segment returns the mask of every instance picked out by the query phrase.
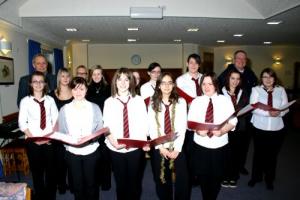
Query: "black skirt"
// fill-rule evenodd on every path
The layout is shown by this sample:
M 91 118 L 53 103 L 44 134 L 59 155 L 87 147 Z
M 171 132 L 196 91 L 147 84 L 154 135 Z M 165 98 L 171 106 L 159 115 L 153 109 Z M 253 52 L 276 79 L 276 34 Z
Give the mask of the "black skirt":
M 192 173 L 194 177 L 209 176 L 211 176 L 217 178 L 222 178 L 224 174 L 224 170 L 226 165 L 226 155 L 228 152 L 228 145 L 223 146 L 219 148 L 214 149 L 206 148 L 197 144 L 193 142 L 192 158 L 191 159 Z

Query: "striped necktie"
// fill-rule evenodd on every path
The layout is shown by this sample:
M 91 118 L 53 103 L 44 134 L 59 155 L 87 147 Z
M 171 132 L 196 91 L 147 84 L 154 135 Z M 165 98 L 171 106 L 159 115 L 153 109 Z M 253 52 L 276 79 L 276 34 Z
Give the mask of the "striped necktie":
M 36 99 L 33 100 L 38 103 L 40 107 L 40 127 L 43 131 L 45 129 L 46 125 L 46 115 L 44 103 L 44 100 L 42 101 L 41 102 Z
M 212 99 L 210 98 L 208 106 L 206 112 L 205 122 L 208 123 L 213 123 L 214 119 L 213 114 L 213 108 Z
M 126 103 L 125 103 L 118 98 L 119 101 L 124 105 L 123 112 L 123 137 L 125 138 L 129 138 L 129 129 L 128 114 L 128 110 L 127 105 L 130 99 L 130 95 L 129 97 Z
M 164 119 L 164 131 L 166 135 L 171 133 L 172 129 L 171 131 L 171 126 L 170 113 L 169 109 L 171 104 L 169 105 L 164 104 L 165 108 Z
M 199 82 L 199 78 L 195 79 L 196 78 L 192 78 L 193 82 L 194 81 L 196 88 L 196 92 L 197 96 L 201 96 L 201 91 L 200 86 L 198 80 Z
M 272 92 L 274 91 L 267 91 L 268 95 L 268 105 L 272 107 L 273 107 L 273 101 Z

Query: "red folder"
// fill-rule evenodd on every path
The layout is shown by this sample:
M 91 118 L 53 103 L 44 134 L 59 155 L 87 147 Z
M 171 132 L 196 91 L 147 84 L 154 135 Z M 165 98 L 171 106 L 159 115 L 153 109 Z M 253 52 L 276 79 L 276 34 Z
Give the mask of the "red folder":
M 145 140 L 138 140 L 125 138 L 119 139 L 117 140 L 119 144 L 125 144 L 126 146 L 126 148 L 142 148 L 146 146 L 157 146 L 157 145 L 172 141 L 174 141 L 177 137 L 177 133 L 173 134 L 169 134 L 156 138 L 156 139 L 144 141 Z
M 181 89 L 178 87 L 177 86 L 176 90 L 179 96 L 185 99 L 188 104 L 190 104 L 194 99 L 194 98 L 190 96 Z
M 274 108 L 268 105 L 264 104 L 260 102 L 258 102 L 254 104 L 252 104 L 252 107 L 255 109 L 259 108 L 260 109 L 267 111 L 283 111 L 287 109 L 293 104 L 297 101 L 296 100 L 292 100 L 294 101 L 289 102 L 286 104 L 278 108 Z
M 29 137 L 26 139 L 30 140 L 34 140 L 35 141 L 45 139 L 50 139 L 60 141 L 67 144 L 71 146 L 82 146 L 86 143 L 92 140 L 97 138 L 103 134 L 109 132 L 109 129 L 105 127 L 87 136 L 83 137 L 79 139 L 74 138 L 71 134 L 66 134 L 58 132 L 52 132 L 41 137 L 40 136 L 36 137 Z

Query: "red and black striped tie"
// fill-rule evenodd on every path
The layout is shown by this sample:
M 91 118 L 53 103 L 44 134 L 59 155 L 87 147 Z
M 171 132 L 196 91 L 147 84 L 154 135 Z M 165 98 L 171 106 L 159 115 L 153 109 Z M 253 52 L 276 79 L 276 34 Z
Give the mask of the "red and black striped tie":
M 214 119 L 213 114 L 213 108 L 212 99 L 210 98 L 206 113 L 205 122 L 208 123 L 213 123 L 214 120 L 212 119 Z
M 191 79 L 195 82 L 196 90 L 196 92 L 197 96 L 201 96 L 201 91 L 199 83 L 199 78 L 196 79 L 194 78 Z
M 208 123 L 213 123 L 214 119 L 213 114 L 213 108 L 212 99 L 210 98 L 206 113 L 205 122 Z M 208 137 L 212 137 L 213 135 L 213 133 L 209 131 L 208 134 L 207 132 Z
M 129 129 L 128 114 L 128 110 L 127 105 L 130 99 L 130 97 L 129 97 L 126 103 L 125 103 L 119 99 L 118 100 L 124 105 L 123 112 L 123 137 L 125 138 L 129 138 Z
M 171 133 L 172 129 L 171 131 L 171 125 L 170 114 L 170 110 L 169 112 L 170 105 L 163 104 L 165 105 L 164 121 L 164 131 L 166 135 Z
M 44 104 L 44 100 L 42 101 L 41 102 L 36 99 L 33 100 L 38 103 L 40 107 L 40 127 L 43 131 L 45 129 L 46 125 L 46 113 Z
M 270 91 L 266 92 L 268 93 L 268 105 L 272 107 L 273 107 L 273 101 L 272 92 L 274 91 Z

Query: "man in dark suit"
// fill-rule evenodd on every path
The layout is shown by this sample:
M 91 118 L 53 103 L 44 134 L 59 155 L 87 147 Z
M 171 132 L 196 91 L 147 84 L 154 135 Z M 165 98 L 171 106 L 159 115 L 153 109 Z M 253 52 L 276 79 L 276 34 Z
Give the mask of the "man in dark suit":
M 229 64 L 227 68 L 224 70 L 218 78 L 220 89 L 224 86 L 226 79 L 227 76 L 230 71 L 236 70 L 240 72 L 241 73 L 242 83 L 242 89 L 246 91 L 250 96 L 252 88 L 253 87 L 257 85 L 257 78 L 255 74 L 247 64 L 247 54 L 245 51 L 241 50 L 237 50 L 234 54 L 234 60 L 233 64 Z
M 56 76 L 52 74 L 47 73 L 48 63 L 47 59 L 46 58 L 43 54 L 37 54 L 33 57 L 32 62 L 32 64 L 35 70 L 41 72 L 45 74 L 49 90 L 50 91 L 55 89 L 57 84 L 56 80 Z M 19 107 L 21 99 L 26 96 L 29 95 L 29 87 L 30 75 L 26 75 L 22 77 L 21 77 L 19 81 L 18 95 L 17 99 L 17 103 L 18 107 Z
M 237 50 L 234 54 L 234 60 L 233 64 L 228 65 L 228 66 L 221 74 L 218 78 L 220 89 L 221 90 L 224 85 L 229 72 L 234 71 L 239 71 L 241 74 L 242 85 L 241 87 L 243 91 L 248 95 L 245 96 L 250 97 L 251 92 L 253 87 L 257 85 L 257 78 L 255 74 L 247 64 L 247 54 L 245 51 L 241 50 Z M 241 143 L 243 148 L 237 153 L 239 153 L 240 161 L 239 166 L 238 166 L 241 174 L 247 175 L 249 173 L 247 169 L 245 168 L 245 164 L 251 138 L 250 123 L 250 119 L 251 115 L 247 115 L 249 116 L 246 116 L 246 124 L 244 134 L 242 135 L 240 143 Z M 249 102 L 249 98 L 245 101 Z

